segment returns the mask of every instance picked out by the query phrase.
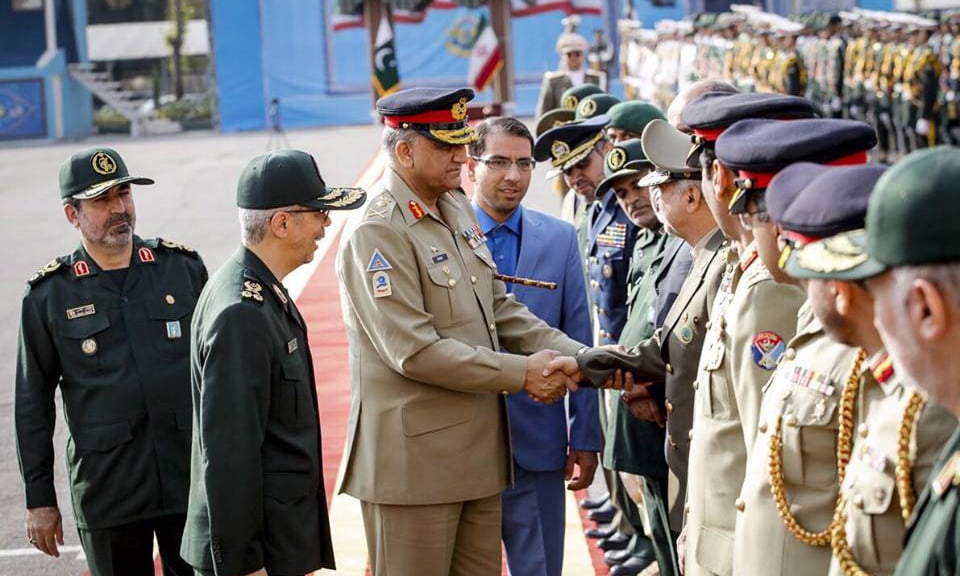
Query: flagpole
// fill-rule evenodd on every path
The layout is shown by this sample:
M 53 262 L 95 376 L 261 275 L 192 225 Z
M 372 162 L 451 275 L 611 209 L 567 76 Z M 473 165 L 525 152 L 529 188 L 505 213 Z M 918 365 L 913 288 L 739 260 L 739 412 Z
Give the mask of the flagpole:
M 363 2 L 364 10 L 364 17 L 366 24 L 368 35 L 368 52 L 370 60 L 370 71 L 376 70 L 376 42 L 378 29 L 384 8 L 382 4 L 382 0 L 366 0 Z M 372 85 L 370 87 L 372 100 L 371 111 L 371 118 L 374 124 L 380 124 L 380 118 L 375 111 L 375 104 L 378 98 L 376 90 Z M 387 11 L 387 17 L 391 22 L 392 27 L 392 15 Z
M 512 46 L 510 18 L 510 11 L 511 3 L 507 1 L 495 1 L 489 3 L 491 22 L 494 32 L 498 37 L 503 64 L 496 77 L 494 85 L 494 100 L 501 105 L 502 115 L 512 115 L 515 110 Z

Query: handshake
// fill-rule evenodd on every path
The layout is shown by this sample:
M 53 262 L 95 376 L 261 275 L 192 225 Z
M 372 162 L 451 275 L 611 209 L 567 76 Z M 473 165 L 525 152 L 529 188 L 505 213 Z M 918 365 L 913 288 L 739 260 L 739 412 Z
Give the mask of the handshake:
M 646 369 L 640 357 L 626 352 L 622 345 L 590 348 L 574 357 L 561 355 L 554 350 L 545 350 L 529 356 L 524 389 L 533 401 L 549 404 L 561 400 L 567 391 L 575 391 L 578 386 L 622 390 L 622 399 L 633 415 L 639 419 L 652 421 L 664 426 L 664 418 L 658 404 L 647 389 L 650 384 L 661 379 L 659 375 Z

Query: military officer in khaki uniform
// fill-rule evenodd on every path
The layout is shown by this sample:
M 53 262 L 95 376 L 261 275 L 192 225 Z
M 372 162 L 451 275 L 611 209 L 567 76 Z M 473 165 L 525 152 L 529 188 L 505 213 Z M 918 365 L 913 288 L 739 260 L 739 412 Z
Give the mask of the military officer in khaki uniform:
M 736 173 L 717 159 L 713 145 L 726 128 L 743 118 L 767 118 L 790 119 L 815 117 L 811 103 L 803 98 L 761 93 L 708 94 L 689 103 L 683 111 L 683 120 L 693 131 L 693 145 L 688 156 L 688 163 L 702 166 L 704 195 L 724 235 L 739 248 L 731 252 L 713 308 L 698 372 L 694 411 L 695 433 L 692 440 L 687 492 L 688 514 L 685 525 L 685 575 L 708 574 L 730 576 L 732 568 L 733 534 L 736 518 L 734 503 L 741 489 L 748 453 L 754 441 L 762 388 L 770 376 L 783 349 L 769 346 L 790 339 L 796 330 L 796 313 L 805 296 L 795 285 L 778 283 L 759 259 L 753 231 L 728 211 L 729 202 L 736 190 Z
M 562 398 L 567 380 L 556 374 L 546 379 L 541 372 L 555 353 L 573 354 L 583 346 L 542 322 L 506 294 L 468 198 L 459 190 L 461 166 L 467 161 L 465 145 L 477 137 L 467 122 L 467 103 L 474 97 L 470 89 L 417 88 L 401 91 L 377 101 L 377 110 L 385 119 L 384 143 L 390 162 L 358 227 L 342 242 L 338 270 L 351 355 L 353 397 L 340 490 L 360 499 L 372 570 L 375 575 L 500 574 L 500 492 L 511 482 L 510 440 L 502 394 L 524 390 L 538 400 L 550 402 Z
M 825 238 L 802 245 L 790 252 L 783 269 L 792 276 L 803 280 L 813 310 L 832 339 L 859 348 L 866 359 L 861 363 L 858 387 L 854 390 L 853 413 L 842 418 L 839 439 L 846 467 L 839 472 L 842 479 L 840 502 L 834 514 L 831 539 L 833 554 L 830 569 L 831 576 L 854 574 L 892 574 L 902 550 L 903 535 L 920 487 L 925 485 L 935 457 L 957 425 L 956 419 L 898 377 L 874 324 L 873 299 L 857 279 L 870 272 L 863 251 L 864 234 L 862 228 L 871 191 L 886 167 L 876 165 L 836 167 L 799 163 L 786 168 L 772 182 L 768 195 L 797 197 L 788 211 L 792 220 L 810 219 Z M 832 207 L 825 219 L 821 212 L 824 205 Z
M 960 285 L 958 271 L 960 255 L 951 224 L 960 214 L 955 184 L 960 176 L 960 152 L 951 147 L 940 147 L 911 154 L 889 169 L 875 185 L 868 207 L 866 222 L 866 252 L 870 259 L 863 265 L 875 268 L 866 277 L 867 288 L 875 300 L 875 320 L 884 344 L 891 355 L 896 369 L 904 379 L 915 383 L 954 418 L 960 417 L 956 374 L 959 369 L 957 350 L 960 345 Z M 906 545 L 895 572 L 899 576 L 929 576 L 957 573 L 960 568 L 957 537 L 960 518 L 960 429 L 946 442 L 930 473 L 930 480 L 918 497 L 906 536 Z
M 837 432 L 837 404 L 857 351 L 829 340 L 805 303 L 799 310 L 796 334 L 789 342 L 775 335 L 758 339 L 750 351 L 758 363 L 776 363 L 773 358 L 783 355 L 772 377 L 763 389 L 756 438 L 748 454 L 747 467 L 739 498 L 734 503 L 738 511 L 734 536 L 733 574 L 806 574 L 826 571 L 829 560 L 829 527 L 836 495 L 836 463 L 833 449 Z M 718 138 L 714 148 L 719 161 L 738 171 L 737 190 L 729 207 L 732 213 L 741 214 L 753 230 L 760 260 L 777 281 L 785 282 L 789 279 L 779 271 L 777 230 L 769 215 L 781 205 L 772 205 L 763 193 L 776 173 L 793 162 L 813 160 L 824 163 L 865 163 L 866 151 L 876 144 L 875 132 L 865 123 L 842 120 L 794 120 L 789 122 L 749 119 L 734 124 Z
M 329 221 L 329 210 L 360 208 L 366 193 L 358 188 L 327 188 L 312 156 L 300 150 L 283 150 L 257 156 L 242 170 L 237 189 L 242 244 L 214 275 L 198 302 L 192 329 L 193 438 L 190 505 L 181 551 L 198 576 L 273 575 L 299 576 L 323 568 L 335 568 L 322 471 L 321 436 L 313 365 L 305 322 L 281 281 L 293 270 L 310 261 Z
M 136 212 L 130 184 L 153 184 L 153 180 L 131 176 L 117 151 L 100 146 L 73 155 L 60 168 L 60 191 L 65 217 L 80 233 L 80 246 L 71 254 L 56 258 L 30 278 L 23 298 L 17 362 L 14 406 L 18 456 L 26 493 L 28 541 L 45 554 L 59 556 L 58 546 L 63 544 L 62 522 L 54 482 L 55 394 L 59 386 L 70 436 L 66 456 L 74 515 L 90 572 L 94 576 L 145 574 L 154 572 L 153 543 L 156 536 L 166 576 L 183 576 L 192 572 L 177 554 L 187 508 L 190 447 L 189 325 L 194 306 L 208 275 L 197 252 L 161 238 L 146 240 L 135 235 Z
M 560 70 L 548 72 L 544 75 L 536 108 L 536 118 L 551 110 L 562 107 L 569 107 L 567 102 L 562 101 L 561 97 L 568 89 L 587 84 L 597 85 L 601 90 L 606 91 L 607 78 L 605 72 L 592 70 L 584 67 L 585 54 L 588 47 L 586 39 L 575 33 L 564 33 L 559 38 L 556 45 L 557 51 L 561 58 Z

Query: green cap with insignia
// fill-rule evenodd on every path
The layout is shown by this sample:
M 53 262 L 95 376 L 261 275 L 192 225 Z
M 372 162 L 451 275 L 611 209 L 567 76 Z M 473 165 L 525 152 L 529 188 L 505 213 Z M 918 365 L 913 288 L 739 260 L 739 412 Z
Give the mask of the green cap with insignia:
M 664 115 L 657 106 L 652 103 L 644 101 L 625 101 L 614 105 L 606 112 L 610 119 L 607 128 L 616 128 L 631 132 L 639 137 L 647 125 L 655 119 L 666 120 Z
M 567 89 L 561 96 L 561 108 L 574 111 L 582 99 L 595 94 L 601 94 L 605 93 L 600 87 L 594 84 L 587 83 Z
M 886 171 L 877 182 L 870 198 L 866 220 L 866 250 L 871 259 L 883 269 L 902 266 L 955 262 L 960 261 L 960 244 L 956 237 L 956 224 L 960 219 L 960 194 L 956 187 L 960 179 L 960 149 L 948 145 L 914 152 L 903 158 Z
M 584 120 L 590 118 L 606 113 L 611 107 L 621 102 L 619 98 L 609 94 L 593 94 L 582 99 L 576 107 L 575 116 L 576 121 Z
M 597 198 L 601 197 L 614 186 L 614 182 L 623 177 L 639 175 L 651 166 L 649 161 L 644 153 L 641 140 L 635 138 L 620 142 L 606 155 L 604 165 L 604 173 L 605 177 L 598 185 L 596 191 Z
M 310 154 L 297 150 L 278 150 L 259 155 L 252 159 L 242 171 L 237 188 L 237 207 L 248 209 L 270 209 L 296 205 L 325 210 L 342 210 L 360 208 L 366 197 L 366 192 L 360 188 L 346 187 L 328 188 L 321 177 L 316 162 Z
M 62 199 L 71 198 L 80 200 L 96 198 L 116 186 L 125 183 L 144 185 L 154 184 L 154 180 L 148 178 L 131 176 L 122 158 L 115 150 L 105 147 L 96 147 L 76 153 L 61 165 L 59 178 L 60 194 Z
M 574 120 L 575 114 L 574 110 L 562 108 L 556 108 L 545 113 L 537 119 L 535 130 L 535 136 L 538 137 L 547 131 L 558 126 L 568 123 Z

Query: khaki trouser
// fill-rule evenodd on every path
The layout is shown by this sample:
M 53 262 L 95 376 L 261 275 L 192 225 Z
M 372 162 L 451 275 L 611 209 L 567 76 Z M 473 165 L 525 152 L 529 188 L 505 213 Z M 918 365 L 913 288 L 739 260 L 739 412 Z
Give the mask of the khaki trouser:
M 362 513 L 367 544 L 369 550 L 372 576 L 415 576 L 438 575 L 463 576 L 501 576 L 501 497 L 499 493 L 482 499 L 444 504 L 412 506 L 389 505 L 361 502 Z

